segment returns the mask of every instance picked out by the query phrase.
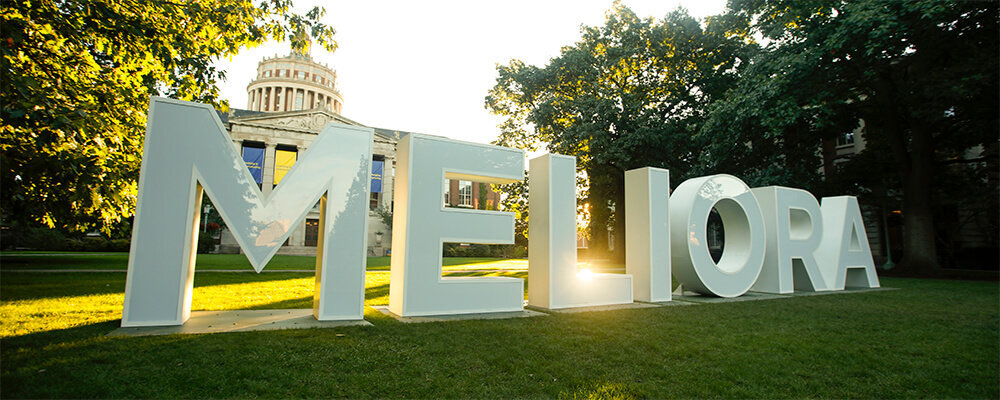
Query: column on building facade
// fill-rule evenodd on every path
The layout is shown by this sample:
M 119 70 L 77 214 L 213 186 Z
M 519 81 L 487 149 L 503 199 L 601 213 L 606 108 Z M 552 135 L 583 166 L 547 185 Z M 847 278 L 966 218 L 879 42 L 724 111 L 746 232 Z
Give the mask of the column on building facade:
M 272 102 L 273 104 L 274 96 L 273 91 L 271 87 L 266 87 L 261 89 L 265 91 L 267 100 L 264 104 L 262 111 L 272 111 L 273 107 Z
M 386 209 L 391 209 L 392 196 L 393 192 L 394 175 L 394 168 L 395 158 L 387 155 L 384 160 L 382 176 L 382 184 L 383 194 L 380 205 Z
M 281 91 L 281 87 L 276 86 L 273 88 L 274 96 L 274 100 L 273 98 L 274 105 L 272 109 L 272 111 L 282 111 L 281 108 Z
M 284 92 L 281 86 L 274 87 L 275 97 L 275 105 L 273 110 L 278 112 L 283 111 Z
M 288 101 L 288 88 L 286 87 L 281 87 L 280 90 L 282 94 L 281 97 L 281 106 L 280 111 L 287 111 L 289 110 Z
M 274 176 L 274 168 L 276 160 L 276 143 L 268 141 L 266 144 L 264 167 L 262 174 L 262 194 L 266 197 L 269 195 L 273 188 Z
M 263 90 L 262 88 L 259 88 L 254 91 L 258 93 L 256 108 L 255 107 L 254 111 L 263 111 L 261 110 L 261 106 L 263 99 Z
M 253 110 L 253 102 L 255 94 L 256 94 L 255 91 L 253 91 L 249 94 L 248 98 L 247 109 L 252 110 Z

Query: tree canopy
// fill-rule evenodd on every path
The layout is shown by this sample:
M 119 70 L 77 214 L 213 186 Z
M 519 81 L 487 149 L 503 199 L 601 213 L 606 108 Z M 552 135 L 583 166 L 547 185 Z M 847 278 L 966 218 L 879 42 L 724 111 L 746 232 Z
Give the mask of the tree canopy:
M 648 165 L 670 169 L 674 185 L 691 176 L 724 173 L 736 174 L 752 186 L 781 185 L 808 188 L 818 195 L 857 194 L 883 203 L 900 197 L 904 222 L 904 264 L 921 271 L 938 267 L 935 215 L 943 199 L 974 195 L 996 208 L 997 188 L 996 175 L 1000 61 L 997 2 L 922 0 L 891 2 L 876 0 L 837 2 L 817 0 L 731 0 L 725 13 L 699 21 L 678 10 L 659 20 L 642 20 L 617 2 L 603 26 L 582 28 L 582 38 L 543 67 L 531 66 L 516 60 L 499 67 L 497 83 L 486 99 L 487 108 L 504 118 L 497 144 L 574 155 L 589 178 L 592 223 L 600 225 L 610 218 L 601 211 L 623 212 L 623 171 Z M 835 139 L 856 129 L 861 129 L 867 148 L 846 163 L 833 165 Z
M 291 11 L 291 0 L 266 0 L 256 5 L 241 0 L 124 0 L 16 0 L 0 3 L 0 48 L 3 52 L 0 73 L 0 180 L 3 190 L 0 206 L 4 223 L 39 223 L 69 231 L 100 229 L 109 233 L 134 212 L 143 134 L 149 97 L 158 95 L 209 103 L 225 110 L 228 102 L 219 98 L 218 83 L 225 79 L 225 72 L 212 67 L 214 61 L 270 40 L 290 40 L 295 49 L 310 45 L 302 33 L 308 33 L 329 51 L 335 50 L 334 30 L 318 21 L 325 11 L 318 7 L 301 16 Z
M 764 38 L 767 44 L 726 100 L 713 105 L 712 117 L 701 133 L 711 139 L 708 149 L 716 148 L 728 138 L 754 143 L 752 147 L 724 146 L 726 151 L 717 151 L 704 166 L 708 169 L 723 165 L 746 165 L 748 175 L 799 160 L 809 160 L 822 139 L 830 140 L 863 124 L 867 150 L 840 168 L 850 176 L 827 164 L 825 171 L 827 183 L 841 183 L 826 190 L 885 191 L 895 187 L 902 196 L 904 223 L 904 264 L 916 270 L 933 270 L 938 264 L 934 216 L 941 192 L 938 178 L 949 172 L 947 164 L 970 161 L 965 155 L 972 148 L 986 149 L 974 161 L 996 160 L 1000 64 L 997 3 L 925 0 L 901 2 L 869 1 L 840 2 L 783 0 L 732 0 L 729 5 L 730 21 L 743 21 L 745 30 Z M 759 153 L 756 138 L 767 138 L 766 143 L 783 147 L 783 151 Z M 790 173 L 790 182 L 802 181 L 803 177 Z M 966 191 L 949 193 L 954 197 L 971 195 Z M 996 198 L 996 182 L 987 198 Z
M 516 60 L 498 68 L 499 78 L 486 100 L 488 109 L 504 118 L 497 144 L 534 150 L 542 146 L 553 152 L 576 156 L 579 168 L 590 178 L 587 202 L 590 206 L 592 244 L 602 247 L 606 242 L 606 226 L 610 220 L 623 227 L 623 174 L 625 170 L 643 166 L 669 168 L 675 177 L 683 177 L 693 168 L 698 152 L 693 137 L 707 116 L 707 105 L 733 85 L 737 73 L 753 50 L 744 41 L 726 34 L 721 24 L 709 22 L 706 27 L 683 11 L 672 12 L 664 20 L 640 19 L 626 7 L 616 3 L 603 26 L 583 28 L 582 39 L 574 45 L 563 48 L 561 54 L 544 67 L 530 66 Z M 616 235 L 617 249 L 624 249 L 624 235 Z

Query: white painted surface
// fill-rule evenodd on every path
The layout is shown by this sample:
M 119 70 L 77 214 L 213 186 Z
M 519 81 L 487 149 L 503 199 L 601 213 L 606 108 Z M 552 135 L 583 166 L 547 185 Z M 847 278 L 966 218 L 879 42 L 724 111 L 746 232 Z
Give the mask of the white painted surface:
M 555 309 L 632 303 L 632 277 L 626 274 L 580 273 L 577 268 L 576 238 L 575 157 L 547 154 L 530 160 L 529 199 L 530 216 L 529 221 L 529 305 L 549 309 Z
M 730 175 L 721 174 L 687 180 L 676 188 L 670 201 L 671 247 L 673 273 L 686 289 L 707 295 L 723 297 L 734 297 L 742 295 L 751 288 L 760 273 L 763 264 L 765 251 L 765 237 L 763 217 L 753 194 L 743 181 Z M 712 259 L 708 247 L 706 228 L 709 215 L 713 207 L 718 211 L 725 228 L 725 249 L 717 265 Z
M 495 146 L 456 141 L 434 136 L 410 134 L 397 144 L 396 184 L 394 192 L 393 236 L 391 266 L 389 311 L 403 317 L 517 311 L 523 310 L 523 279 L 508 277 L 442 277 L 442 247 L 444 242 L 514 244 L 514 213 L 444 207 L 442 181 L 447 178 L 499 184 L 523 180 L 523 151 Z
M 669 170 L 647 167 L 625 172 L 626 247 L 626 273 L 632 276 L 635 300 L 650 302 L 663 302 L 672 300 L 672 284 L 670 259 L 669 200 Z
M 373 130 L 330 123 L 271 194 L 264 198 L 211 106 L 162 98 L 152 98 L 150 105 L 139 183 L 139 195 L 128 268 L 122 326 L 180 325 L 189 319 L 202 188 L 206 191 L 256 271 L 261 270 L 317 201 L 326 196 L 324 214 L 330 221 L 321 221 L 322 244 L 317 259 L 317 298 L 314 302 L 314 315 L 320 320 L 363 319 L 366 223 Z
M 823 197 L 821 207 L 823 218 L 824 233 L 817 255 L 823 275 L 831 290 L 843 290 L 847 287 L 856 288 L 876 288 L 880 287 L 857 199 L 853 196 Z
M 765 222 L 766 242 L 766 253 L 762 271 L 752 290 L 761 292 L 785 294 L 795 291 L 814 291 L 827 290 L 827 284 L 821 273 L 814 254 L 820 244 L 823 233 L 823 220 L 819 203 L 812 194 L 804 190 L 777 186 L 770 186 L 751 189 L 757 199 Z

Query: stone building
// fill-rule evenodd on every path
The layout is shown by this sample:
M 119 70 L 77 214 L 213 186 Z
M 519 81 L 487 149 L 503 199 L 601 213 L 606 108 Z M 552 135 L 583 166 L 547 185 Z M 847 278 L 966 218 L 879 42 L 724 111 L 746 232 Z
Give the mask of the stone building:
M 995 269 L 997 265 L 997 254 L 998 232 L 996 198 L 961 198 L 940 196 L 935 212 L 935 224 L 939 256 L 945 268 L 958 266 L 975 269 Z M 890 254 L 895 261 L 903 254 L 903 209 L 897 204 L 891 207 L 888 202 L 881 204 L 866 202 L 863 198 L 860 204 L 867 234 L 874 259 L 878 265 L 886 262 Z M 823 165 L 820 170 L 826 178 L 840 173 L 842 165 L 866 149 L 866 125 L 864 120 L 859 120 L 858 126 L 852 131 L 843 133 L 834 139 L 825 140 L 822 145 Z M 983 157 L 987 153 L 996 154 L 996 146 L 991 150 L 980 145 L 966 149 L 958 162 L 951 165 L 942 165 L 937 167 L 957 175 L 978 176 L 977 171 L 990 171 L 981 183 L 993 188 L 997 187 L 998 169 L 993 158 Z
M 337 72 L 317 62 L 307 52 L 293 52 L 289 56 L 266 58 L 259 63 L 256 76 L 247 87 L 248 95 L 247 109 L 233 109 L 227 114 L 221 115 L 225 126 L 264 195 L 269 195 L 299 157 L 308 150 L 309 146 L 329 121 L 358 126 L 366 126 L 341 115 L 344 100 L 336 85 Z M 391 227 L 382 217 L 391 214 L 397 142 L 410 132 L 374 128 L 372 190 L 369 205 L 368 232 L 368 256 L 383 256 L 389 254 L 391 239 Z M 487 184 L 466 181 L 444 180 L 444 206 L 483 209 L 497 209 L 500 198 Z M 302 224 L 295 228 L 278 254 L 315 255 L 318 238 L 319 209 L 317 204 L 308 214 Z M 219 236 L 218 253 L 237 253 L 241 251 L 235 239 L 227 230 L 223 229 Z
M 259 63 L 256 76 L 248 86 L 248 109 L 233 109 L 223 117 L 223 122 L 247 164 L 263 195 L 267 196 L 280 181 L 298 158 L 306 152 L 324 126 L 331 121 L 350 125 L 365 126 L 340 115 L 344 102 L 336 84 L 336 71 L 315 61 L 306 52 L 292 52 L 289 56 L 266 58 Z M 369 209 L 368 256 L 382 256 L 388 253 L 392 228 L 384 223 L 379 210 L 391 211 L 396 144 L 407 132 L 375 128 L 373 151 L 373 183 Z M 317 204 L 308 214 L 303 223 L 296 227 L 278 254 L 315 254 L 318 237 L 319 208 Z M 236 253 L 241 250 L 229 231 L 223 230 L 220 235 L 219 252 Z
M 259 63 L 256 77 L 248 86 L 248 110 L 262 112 L 274 112 L 316 109 L 321 109 L 334 112 L 338 114 L 342 113 L 343 99 L 336 87 L 336 72 L 324 64 L 316 63 L 306 52 L 293 52 L 287 56 L 281 57 L 266 58 Z

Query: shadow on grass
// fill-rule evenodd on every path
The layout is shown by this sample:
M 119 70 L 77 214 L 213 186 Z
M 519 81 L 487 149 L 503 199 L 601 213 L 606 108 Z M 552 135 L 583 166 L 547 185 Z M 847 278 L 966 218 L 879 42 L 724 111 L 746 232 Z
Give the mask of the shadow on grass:
M 997 393 L 997 286 L 987 282 L 953 282 L 888 279 L 882 285 L 904 290 L 708 305 L 624 310 L 505 320 L 459 321 L 421 324 L 377 323 L 373 326 L 222 334 L 109 338 L 102 335 L 118 326 L 114 320 L 2 339 L 0 350 L 0 398 L 78 398 L 275 397 L 536 398 L 541 397 L 766 398 L 805 397 L 828 398 L 995 398 Z M 382 281 L 366 292 L 366 298 L 381 298 L 388 288 Z
M 37 273 L 3 272 L 0 281 L 0 301 L 37 300 L 41 299 L 82 296 L 124 293 L 126 274 L 87 274 L 83 276 L 77 273 Z

